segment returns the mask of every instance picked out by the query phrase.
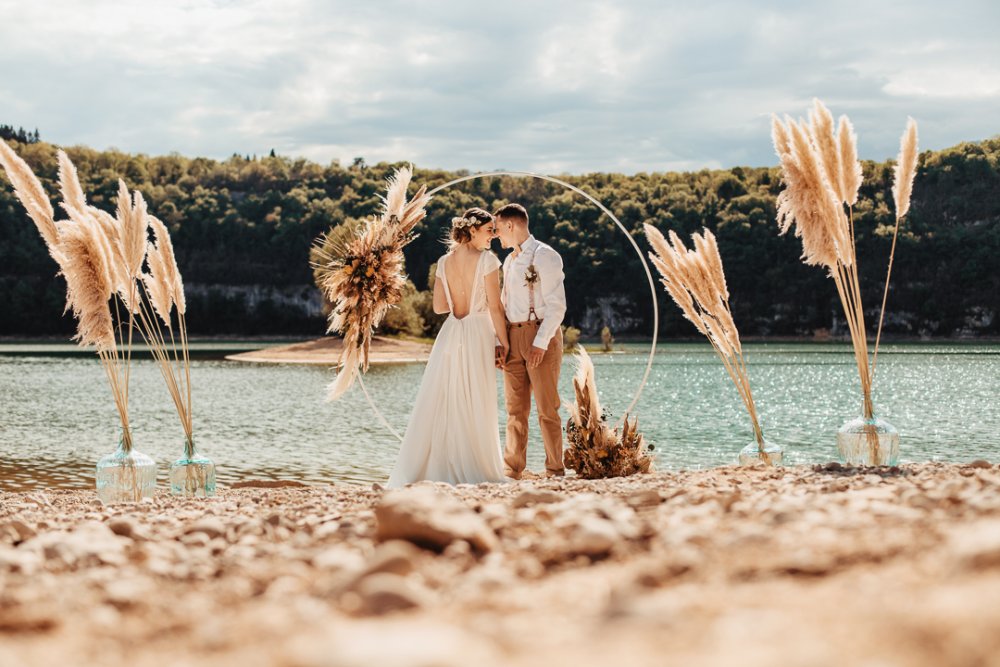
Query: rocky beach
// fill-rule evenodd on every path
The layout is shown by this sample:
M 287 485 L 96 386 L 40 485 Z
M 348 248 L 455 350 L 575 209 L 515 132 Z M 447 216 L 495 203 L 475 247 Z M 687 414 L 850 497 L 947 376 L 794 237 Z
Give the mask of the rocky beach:
M 262 482 L 222 489 L 214 499 L 176 499 L 163 492 L 137 505 L 102 507 L 91 490 L 0 493 L 0 666 L 145 665 L 334 667 L 485 665 L 1000 665 L 1000 467 L 978 460 L 968 464 L 930 463 L 864 470 L 832 464 L 771 469 L 726 467 L 695 471 L 661 472 L 612 480 L 545 479 L 498 485 L 448 487 L 426 483 L 398 491 L 350 486 L 293 486 Z

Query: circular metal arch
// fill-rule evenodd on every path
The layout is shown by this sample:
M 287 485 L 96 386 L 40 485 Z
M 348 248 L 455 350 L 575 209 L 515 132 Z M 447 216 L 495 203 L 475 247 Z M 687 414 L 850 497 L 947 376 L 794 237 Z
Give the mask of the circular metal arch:
M 426 195 L 431 196 L 451 186 L 476 179 L 507 176 L 536 178 L 559 185 L 581 196 L 599 208 L 625 235 L 634 249 L 641 263 L 647 278 L 654 315 L 653 336 L 646 366 L 642 378 L 631 402 L 618 421 L 617 426 L 622 424 L 626 415 L 631 414 L 640 397 L 650 375 L 655 355 L 658 336 L 659 316 L 655 283 L 651 270 L 641 249 L 632 235 L 620 221 L 602 202 L 576 186 L 554 177 L 530 172 L 501 170 L 467 175 L 452 180 L 428 191 Z M 402 442 L 402 437 L 389 423 L 373 401 L 363 382 L 362 374 L 358 374 L 357 380 L 370 406 L 387 429 Z

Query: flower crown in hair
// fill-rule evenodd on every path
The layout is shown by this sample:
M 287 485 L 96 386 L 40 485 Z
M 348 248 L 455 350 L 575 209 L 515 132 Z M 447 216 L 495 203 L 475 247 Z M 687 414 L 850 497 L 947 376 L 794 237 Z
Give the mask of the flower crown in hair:
M 454 217 L 452 220 L 452 227 L 458 229 L 478 225 L 483 223 L 474 217 Z

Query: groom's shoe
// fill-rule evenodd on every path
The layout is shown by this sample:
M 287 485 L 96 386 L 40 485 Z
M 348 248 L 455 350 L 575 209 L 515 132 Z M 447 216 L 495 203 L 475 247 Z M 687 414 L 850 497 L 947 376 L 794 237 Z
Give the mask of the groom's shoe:
M 512 469 L 505 467 L 504 471 L 504 475 L 508 478 L 515 480 L 521 480 L 521 473 L 515 473 Z
M 554 471 L 550 470 L 546 470 L 545 476 L 546 478 L 555 477 L 565 477 L 565 470 Z

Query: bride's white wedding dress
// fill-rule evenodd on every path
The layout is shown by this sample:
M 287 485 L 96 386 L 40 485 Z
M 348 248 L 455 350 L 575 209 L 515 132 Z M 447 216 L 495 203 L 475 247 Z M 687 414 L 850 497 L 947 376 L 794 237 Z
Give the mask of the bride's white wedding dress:
M 494 361 L 495 335 L 487 304 L 485 276 L 499 269 L 501 263 L 490 251 L 483 251 L 478 259 L 474 273 L 468 314 L 460 319 L 454 316 L 454 304 L 448 277 L 448 264 L 453 257 L 449 252 L 438 261 L 435 279 L 442 281 L 451 313 L 444 323 L 434 343 L 417 395 L 396 463 L 388 483 L 389 487 L 399 487 L 409 483 L 424 480 L 440 481 L 454 484 L 504 481 L 498 423 L 496 376 Z

